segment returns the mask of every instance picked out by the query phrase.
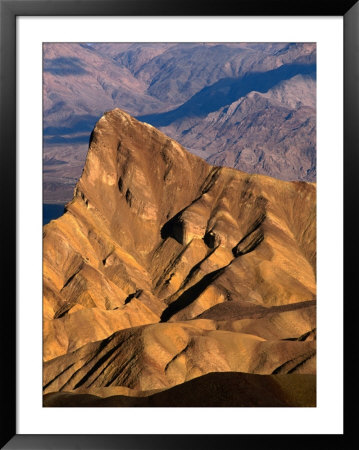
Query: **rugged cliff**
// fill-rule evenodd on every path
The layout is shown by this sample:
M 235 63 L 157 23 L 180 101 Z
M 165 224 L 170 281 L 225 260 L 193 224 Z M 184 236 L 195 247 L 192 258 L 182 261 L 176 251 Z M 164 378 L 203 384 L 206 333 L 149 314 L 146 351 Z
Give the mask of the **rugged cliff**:
M 316 189 L 314 184 L 302 182 L 286 182 L 259 175 L 252 175 L 229 168 L 211 166 L 150 125 L 142 123 L 117 108 L 105 114 L 98 122 L 93 132 L 84 170 L 64 215 L 44 227 L 44 392 L 119 389 L 127 395 L 166 389 L 211 372 L 244 372 L 248 374 L 302 374 L 307 377 L 315 373 L 315 329 Z

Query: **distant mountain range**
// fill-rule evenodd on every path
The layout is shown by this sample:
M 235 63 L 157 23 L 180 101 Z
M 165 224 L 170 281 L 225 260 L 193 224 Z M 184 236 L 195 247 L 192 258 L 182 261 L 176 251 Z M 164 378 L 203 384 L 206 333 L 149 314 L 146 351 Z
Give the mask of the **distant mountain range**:
M 281 179 L 315 181 L 316 173 L 316 45 L 307 43 L 249 44 L 168 43 L 142 44 L 103 43 L 85 44 L 44 44 L 44 202 L 49 203 L 64 203 L 71 199 L 74 186 L 82 171 L 88 147 L 89 136 L 96 122 L 104 111 L 119 107 L 142 120 L 157 127 L 186 147 L 190 151 L 217 165 L 233 167 L 250 172 L 267 174 Z

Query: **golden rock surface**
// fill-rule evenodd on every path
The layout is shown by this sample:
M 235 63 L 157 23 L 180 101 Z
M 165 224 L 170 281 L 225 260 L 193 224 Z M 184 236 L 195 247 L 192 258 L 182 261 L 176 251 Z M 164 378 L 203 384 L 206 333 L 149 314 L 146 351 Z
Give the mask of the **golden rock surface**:
M 64 215 L 44 227 L 43 256 L 44 304 L 44 392 L 97 389 L 95 396 L 106 388 L 121 388 L 124 394 L 166 389 L 212 372 L 241 372 L 249 374 L 315 374 L 316 218 L 316 185 L 303 182 L 286 182 L 260 175 L 252 175 L 232 169 L 211 166 L 150 125 L 141 123 L 118 108 L 102 116 L 93 131 L 84 170 Z

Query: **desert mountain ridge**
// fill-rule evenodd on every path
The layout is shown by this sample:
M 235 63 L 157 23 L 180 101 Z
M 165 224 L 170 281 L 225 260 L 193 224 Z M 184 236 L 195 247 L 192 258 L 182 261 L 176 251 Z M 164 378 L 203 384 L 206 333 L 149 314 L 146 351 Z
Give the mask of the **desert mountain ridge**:
M 316 289 L 315 265 L 316 255 L 316 187 L 314 183 L 281 181 L 267 176 L 253 175 L 230 168 L 213 166 L 187 151 L 179 144 L 152 126 L 141 122 L 119 109 L 104 113 L 92 132 L 85 167 L 64 215 L 44 227 L 43 259 L 44 299 L 44 393 L 68 392 L 103 396 L 107 388 L 121 388 L 125 394 L 164 391 L 211 373 L 238 373 L 258 375 L 311 375 L 311 387 L 315 381 Z
M 236 168 L 247 172 L 264 174 L 285 180 L 315 181 L 316 175 L 316 101 L 316 45 L 308 43 L 90 43 L 46 43 L 43 50 L 44 72 L 43 78 L 44 106 L 44 203 L 66 204 L 72 197 L 72 191 L 81 174 L 88 146 L 88 136 L 103 112 L 118 107 L 141 120 L 155 126 L 193 153 L 202 157 L 212 164 Z

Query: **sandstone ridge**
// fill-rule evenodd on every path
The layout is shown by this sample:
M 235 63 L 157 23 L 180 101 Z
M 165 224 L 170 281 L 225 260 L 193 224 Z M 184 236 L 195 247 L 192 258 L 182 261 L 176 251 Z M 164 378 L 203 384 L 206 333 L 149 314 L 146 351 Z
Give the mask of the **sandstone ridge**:
M 150 125 L 140 122 L 121 110 L 117 109 L 106 113 L 98 122 L 92 133 L 85 166 L 64 215 L 44 227 L 44 390 L 50 392 L 120 386 L 141 392 L 172 387 L 211 372 L 242 372 L 252 374 L 315 374 L 315 331 L 316 187 L 313 183 L 280 181 L 266 176 L 252 175 L 229 168 L 211 166 Z

